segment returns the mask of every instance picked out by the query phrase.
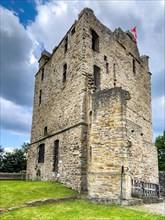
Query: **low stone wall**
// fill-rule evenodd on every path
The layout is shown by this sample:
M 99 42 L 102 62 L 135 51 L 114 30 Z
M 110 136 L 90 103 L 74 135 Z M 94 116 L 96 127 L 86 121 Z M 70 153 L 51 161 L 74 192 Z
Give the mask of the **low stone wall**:
M 165 171 L 160 171 L 159 173 L 159 177 L 160 191 L 161 195 L 165 197 Z
M 26 171 L 21 171 L 23 172 L 15 173 L 0 173 L 0 180 L 26 180 Z

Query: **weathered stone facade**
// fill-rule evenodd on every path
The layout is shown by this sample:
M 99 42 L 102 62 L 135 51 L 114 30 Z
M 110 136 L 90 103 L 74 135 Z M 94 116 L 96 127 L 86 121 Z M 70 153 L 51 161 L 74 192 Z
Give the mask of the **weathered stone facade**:
M 123 191 L 123 197 L 127 199 L 131 198 L 131 179 L 135 179 L 147 182 L 158 184 L 158 175 L 157 152 L 155 147 L 152 142 L 152 133 L 151 110 L 150 80 L 151 76 L 148 66 L 148 56 L 140 56 L 137 46 L 130 31 L 124 32 L 119 28 L 113 32 L 99 22 L 91 10 L 86 8 L 80 14 L 78 19 L 69 30 L 58 46 L 54 48 L 52 55 L 44 50 L 39 61 L 39 70 L 36 75 L 33 117 L 31 136 L 31 143 L 29 153 L 27 172 L 27 177 L 33 180 L 37 179 L 46 180 L 57 180 L 81 192 L 87 190 L 90 198 L 96 198 L 119 201 L 120 193 L 121 175 L 121 167 L 124 166 Z

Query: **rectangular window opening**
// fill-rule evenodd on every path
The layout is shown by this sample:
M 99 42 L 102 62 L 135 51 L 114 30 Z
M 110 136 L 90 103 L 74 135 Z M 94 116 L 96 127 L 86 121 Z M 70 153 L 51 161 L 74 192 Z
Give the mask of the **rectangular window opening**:
M 38 163 L 44 163 L 44 159 L 45 149 L 45 144 L 42 144 L 38 146 Z
M 94 83 L 96 91 L 99 90 L 100 90 L 100 68 L 98 66 L 94 65 Z
M 44 129 L 44 135 L 47 135 L 48 134 L 47 127 L 47 125 Z
M 53 172 L 54 170 L 57 174 L 58 172 L 58 164 L 59 160 L 58 156 L 59 152 L 59 140 L 56 140 L 54 143 L 54 159 Z
M 89 158 L 91 162 L 92 159 L 92 146 L 90 146 L 89 151 Z
M 44 68 L 42 68 L 41 80 L 45 79 L 44 78 Z
M 133 58 L 133 73 L 136 74 L 136 69 L 135 60 Z
M 106 63 L 106 73 L 109 73 L 109 65 L 110 64 Z
M 75 27 L 73 27 L 71 31 L 71 35 L 73 35 L 75 32 Z
M 92 47 L 93 51 L 99 52 L 99 37 L 97 33 L 93 30 L 91 30 L 92 36 Z
M 104 61 L 107 61 L 107 56 L 104 56 Z
M 67 68 L 67 64 L 64 64 L 63 69 L 63 84 L 66 80 Z
M 68 35 L 65 39 L 64 52 L 66 53 L 68 49 Z
M 39 97 L 39 106 L 41 104 L 42 96 L 42 90 L 40 90 Z

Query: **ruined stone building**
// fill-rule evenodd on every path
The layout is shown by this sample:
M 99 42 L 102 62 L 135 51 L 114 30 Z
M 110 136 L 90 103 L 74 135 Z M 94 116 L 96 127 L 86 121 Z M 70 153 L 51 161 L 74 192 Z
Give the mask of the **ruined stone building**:
M 134 181 L 138 181 L 142 183 L 150 183 L 150 187 L 158 183 L 158 173 L 157 152 L 155 147 L 152 142 L 151 99 L 151 76 L 148 65 L 148 55 L 140 56 L 137 45 L 134 40 L 133 36 L 129 31 L 125 32 L 118 28 L 113 32 L 101 23 L 95 16 L 91 9 L 85 8 L 71 27 L 59 44 L 51 53 L 43 51 L 39 60 L 39 69 L 36 75 L 35 83 L 34 104 L 30 148 L 28 157 L 27 178 L 33 180 L 51 180 L 58 181 L 80 192 L 87 191 L 90 198 L 118 202 L 120 197 L 121 189 L 121 175 L 122 177 L 122 191 L 124 199 L 131 199 Z

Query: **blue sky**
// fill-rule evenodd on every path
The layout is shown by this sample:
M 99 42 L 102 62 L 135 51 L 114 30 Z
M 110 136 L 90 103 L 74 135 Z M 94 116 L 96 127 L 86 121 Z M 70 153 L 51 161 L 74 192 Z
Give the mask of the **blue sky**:
M 11 11 L 13 11 L 15 15 L 19 17 L 20 23 L 24 25 L 26 27 L 30 22 L 34 20 L 36 15 L 37 15 L 37 11 L 35 6 L 35 1 L 31 0 L 28 1 L 24 0 L 0 0 L 1 6 L 2 6 L 6 8 Z
M 107 26 L 113 31 L 120 26 L 124 31 L 129 30 L 137 24 L 138 38 L 138 44 L 140 55 L 148 55 L 150 58 L 150 71 L 152 74 L 152 110 L 154 137 L 162 134 L 165 127 L 165 107 L 164 103 L 165 99 L 165 47 L 164 43 L 165 31 L 165 4 L 164 0 L 141 1 L 137 0 L 104 1 L 94 1 L 82 0 L 68 1 L 46 0 L 0 0 L 0 27 L 1 25 L 0 41 L 1 45 L 0 49 L 1 57 L 0 55 L 1 63 L 0 69 L 1 75 L 1 94 L 0 98 L 1 104 L 1 145 L 6 148 L 10 148 L 19 147 L 23 142 L 30 141 L 30 134 L 32 115 L 34 81 L 38 66 L 38 60 L 43 49 L 51 52 L 55 46 L 57 46 L 60 41 L 77 17 L 80 12 L 85 6 L 93 9 L 95 14 L 103 24 Z

